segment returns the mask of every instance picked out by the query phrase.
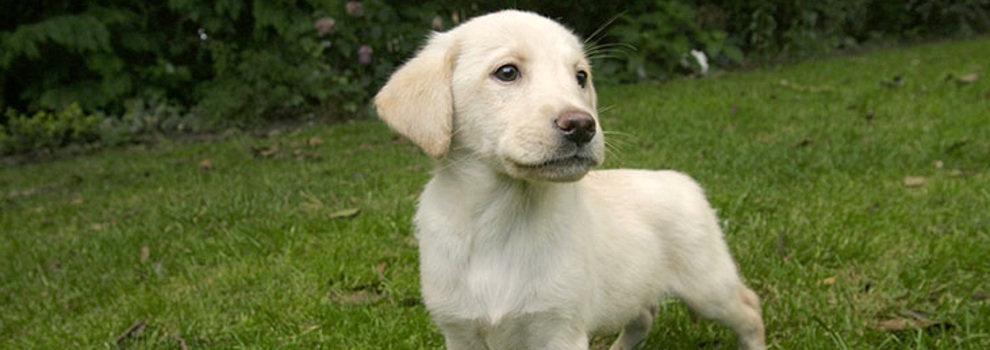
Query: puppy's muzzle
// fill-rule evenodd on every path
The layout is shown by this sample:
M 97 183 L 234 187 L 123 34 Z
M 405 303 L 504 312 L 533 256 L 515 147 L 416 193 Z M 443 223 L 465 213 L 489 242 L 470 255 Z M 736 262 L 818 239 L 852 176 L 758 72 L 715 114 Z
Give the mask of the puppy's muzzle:
M 582 112 L 572 112 L 565 112 L 553 121 L 561 135 L 567 140 L 572 142 L 579 147 L 591 141 L 594 137 L 596 133 L 596 123 L 593 117 L 586 113 Z

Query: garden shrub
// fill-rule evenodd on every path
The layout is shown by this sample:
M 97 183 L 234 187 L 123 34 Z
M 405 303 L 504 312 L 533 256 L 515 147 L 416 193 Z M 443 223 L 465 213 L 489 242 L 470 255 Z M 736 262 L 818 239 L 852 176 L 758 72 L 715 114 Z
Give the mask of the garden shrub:
M 705 51 L 713 67 L 728 67 L 755 59 L 759 61 L 808 57 L 872 42 L 954 35 L 973 35 L 990 31 L 990 0 L 915 0 L 900 2 L 873 0 L 829 0 L 729 1 L 657 0 L 631 3 L 585 2 L 430 0 L 414 3 L 391 0 L 212 0 L 172 0 L 154 3 L 113 0 L 85 1 L 51 0 L 41 6 L 25 1 L 6 4 L 0 27 L 0 110 L 14 110 L 0 115 L 2 154 L 89 140 L 110 143 L 130 142 L 137 133 L 196 131 L 229 125 L 249 125 L 267 120 L 312 115 L 370 115 L 369 100 L 395 67 L 414 53 L 430 30 L 445 30 L 472 16 L 508 7 L 533 10 L 558 20 L 590 40 L 600 78 L 617 82 L 667 78 L 696 71 L 687 53 L 691 50 Z M 64 115 L 103 119 L 94 134 L 54 131 Z M 88 118 L 75 127 L 92 126 Z
M 671 74 L 690 72 L 694 71 L 693 59 L 687 59 L 688 53 L 693 50 L 702 51 L 709 57 L 725 65 L 741 63 L 743 56 L 739 48 L 729 43 L 727 33 L 714 27 L 706 27 L 699 17 L 698 8 L 684 2 L 657 0 L 650 3 L 641 3 L 630 8 L 609 31 L 613 41 L 629 44 L 631 48 L 623 54 L 613 55 L 599 64 L 600 72 L 613 79 L 624 81 L 665 78 Z M 617 57 L 619 66 L 615 65 Z
M 990 0 L 922 0 L 900 1 L 865 0 L 829 0 L 815 1 L 793 0 L 768 1 L 756 0 L 719 0 L 707 2 L 703 6 L 713 7 L 726 14 L 724 25 L 725 31 L 735 38 L 735 42 L 750 57 L 777 59 L 793 59 L 825 54 L 837 49 L 851 48 L 873 42 L 895 42 L 935 37 L 959 36 L 964 37 L 990 31 Z
M 84 113 L 81 107 L 77 104 L 71 104 L 67 108 L 55 113 L 40 111 L 32 115 L 25 115 L 19 114 L 12 110 L 8 110 L 5 114 L 8 121 L 6 127 L 0 129 L 0 154 L 30 151 L 55 149 L 73 143 L 89 143 L 99 138 L 98 128 L 102 120 L 102 116 Z

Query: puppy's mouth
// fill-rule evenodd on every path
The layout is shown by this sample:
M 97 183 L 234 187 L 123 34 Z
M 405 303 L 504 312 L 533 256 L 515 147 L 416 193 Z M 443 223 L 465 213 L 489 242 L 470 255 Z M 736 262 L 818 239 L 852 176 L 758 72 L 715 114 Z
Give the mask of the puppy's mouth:
M 541 170 L 539 169 L 557 168 L 580 167 L 588 167 L 596 165 L 596 162 L 589 157 L 577 155 L 570 156 L 557 158 L 534 164 L 526 164 L 516 163 L 517 166 L 524 169 Z
M 584 176 L 592 167 L 598 165 L 598 161 L 592 157 L 579 154 L 575 154 L 567 156 L 554 158 L 544 161 L 536 163 L 524 163 L 511 160 L 507 160 L 509 175 L 519 178 L 557 182 L 569 182 L 578 180 Z

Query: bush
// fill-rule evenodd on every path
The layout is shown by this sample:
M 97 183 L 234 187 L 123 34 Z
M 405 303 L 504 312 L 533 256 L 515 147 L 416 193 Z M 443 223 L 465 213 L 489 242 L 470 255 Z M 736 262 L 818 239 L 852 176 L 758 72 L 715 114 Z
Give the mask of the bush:
M 146 98 L 140 98 L 128 99 L 124 101 L 124 113 L 119 117 L 108 117 L 103 120 L 99 128 L 99 141 L 103 144 L 113 146 L 132 142 L 142 135 L 155 135 L 210 131 L 210 126 L 201 119 L 190 113 L 185 113 L 182 107 L 170 102 L 162 96 L 153 95 Z
M 427 32 L 434 13 L 426 10 L 405 11 L 401 14 L 383 1 L 345 2 L 323 7 L 301 4 L 260 8 L 254 9 L 255 44 L 233 42 L 223 37 L 212 37 L 205 47 L 213 61 L 214 79 L 200 85 L 200 102 L 195 110 L 211 119 L 226 118 L 250 123 L 265 115 L 291 115 L 315 107 L 331 113 L 357 113 L 397 64 L 416 49 Z M 237 24 L 230 18 L 222 18 L 217 21 L 231 27 Z M 227 32 L 220 25 L 207 33 Z
M 76 107 L 93 116 L 107 116 L 100 129 L 100 139 L 111 143 L 131 141 L 134 132 L 166 132 L 234 125 L 247 125 L 277 118 L 296 118 L 301 115 L 367 115 L 369 99 L 394 68 L 414 53 L 429 30 L 450 28 L 465 18 L 507 7 L 534 10 L 564 23 L 586 37 L 591 36 L 598 75 L 621 82 L 670 77 L 695 71 L 687 54 L 691 50 L 703 50 L 715 67 L 730 67 L 746 60 L 789 59 L 818 55 L 864 43 L 952 35 L 971 35 L 990 31 L 990 0 L 919 0 L 896 2 L 875 0 L 771 1 L 727 1 L 657 0 L 619 5 L 606 2 L 583 2 L 430 0 L 413 4 L 391 0 L 285 0 L 263 1 L 223 0 L 173 0 L 151 4 L 117 0 L 84 1 L 52 0 L 41 6 L 22 1 L 6 4 L 0 27 L 0 109 L 17 111 L 0 115 L 5 135 L 25 135 L 26 118 L 57 115 Z M 39 134 L 38 146 L 48 147 L 66 140 Z M 612 17 L 618 20 L 600 32 Z
M 30 115 L 21 115 L 12 110 L 8 110 L 5 114 L 8 121 L 7 127 L 0 128 L 0 154 L 24 152 L 28 151 L 56 149 L 72 143 L 88 143 L 99 139 L 99 127 L 102 120 L 102 116 L 84 113 L 81 107 L 77 104 L 72 104 L 65 109 L 56 113 L 40 112 Z
M 60 110 L 75 102 L 86 110 L 118 115 L 124 112 L 122 101 L 130 99 L 152 99 L 159 95 L 186 107 L 199 117 L 221 124 L 249 124 L 271 115 L 293 115 L 315 108 L 336 112 L 357 112 L 387 73 L 418 46 L 435 14 L 420 9 L 398 11 L 383 1 L 338 1 L 294 0 L 246 2 L 237 0 L 206 1 L 194 0 L 171 0 L 167 6 L 140 6 L 124 1 L 89 2 L 86 6 L 75 6 L 68 0 L 44 10 L 16 6 L 12 11 L 33 14 L 37 21 L 0 28 L 0 75 L 4 88 L 0 107 L 22 110 Z M 333 23 L 322 29 L 316 27 L 318 21 Z
M 960 36 L 964 37 L 990 31 L 990 0 L 915 0 L 902 2 L 874 0 L 841 0 L 807 1 L 798 0 L 764 1 L 749 0 L 745 1 L 714 1 L 706 5 L 725 13 L 725 31 L 732 34 L 741 49 L 750 56 L 775 59 L 780 58 L 794 59 L 829 53 L 837 49 L 850 48 L 873 42 L 894 42 L 932 37 Z
M 658 0 L 648 4 L 634 7 L 627 12 L 609 32 L 613 41 L 631 45 L 631 49 L 623 54 L 612 56 L 600 64 L 600 72 L 619 81 L 631 81 L 649 79 L 665 78 L 672 74 L 694 72 L 697 68 L 687 56 L 690 51 L 697 50 L 704 52 L 710 58 L 725 65 L 741 63 L 743 58 L 741 51 L 729 42 L 727 33 L 712 27 L 705 27 L 695 7 L 683 2 Z

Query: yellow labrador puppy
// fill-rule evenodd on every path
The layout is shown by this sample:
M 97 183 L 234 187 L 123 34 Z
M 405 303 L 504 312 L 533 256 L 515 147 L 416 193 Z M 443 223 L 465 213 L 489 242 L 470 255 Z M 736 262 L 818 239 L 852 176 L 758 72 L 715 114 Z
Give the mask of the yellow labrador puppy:
M 374 99 L 379 114 L 386 123 L 438 161 L 436 171 L 421 196 L 415 223 L 419 242 L 423 301 L 451 349 L 588 349 L 590 335 L 622 331 L 611 349 L 629 349 L 646 337 L 659 301 L 666 294 L 676 295 L 698 313 L 726 324 L 737 333 L 741 349 L 764 349 L 764 330 L 757 296 L 743 284 L 701 188 L 690 178 L 674 171 L 588 170 L 604 161 L 604 141 L 596 110 L 596 96 L 590 67 L 579 39 L 560 24 L 530 12 L 504 11 L 475 18 L 445 33 L 434 34 L 422 50 L 392 76 Z

